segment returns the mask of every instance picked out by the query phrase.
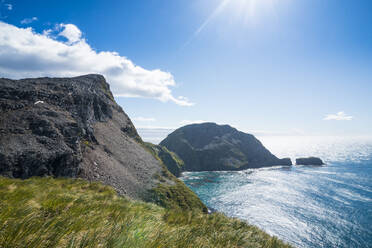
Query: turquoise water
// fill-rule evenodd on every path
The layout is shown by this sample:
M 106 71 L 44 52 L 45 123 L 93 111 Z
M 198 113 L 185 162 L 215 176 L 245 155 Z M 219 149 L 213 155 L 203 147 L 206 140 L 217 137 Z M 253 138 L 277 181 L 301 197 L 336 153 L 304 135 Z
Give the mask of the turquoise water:
M 247 221 L 284 240 L 298 247 L 372 247 L 372 139 L 368 138 L 299 137 L 261 137 L 260 140 L 278 157 L 318 156 L 325 160 L 328 165 L 321 167 L 310 167 L 302 166 L 289 168 L 277 167 L 236 172 L 211 172 L 183 173 L 182 179 L 206 204 L 210 208 Z

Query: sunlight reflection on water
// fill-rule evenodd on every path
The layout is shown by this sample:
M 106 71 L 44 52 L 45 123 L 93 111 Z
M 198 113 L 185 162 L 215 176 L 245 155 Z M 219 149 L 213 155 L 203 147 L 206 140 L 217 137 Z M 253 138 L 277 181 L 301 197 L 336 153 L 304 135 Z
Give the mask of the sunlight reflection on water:
M 289 157 L 294 158 L 302 156 L 319 156 L 328 164 L 322 167 L 293 166 L 292 168 L 279 167 L 247 170 L 236 172 L 188 172 L 183 174 L 182 180 L 210 207 L 231 216 L 240 218 L 258 226 L 271 234 L 299 247 L 372 247 L 372 152 L 372 139 L 367 138 L 297 137 L 260 137 L 263 144 L 278 157 Z

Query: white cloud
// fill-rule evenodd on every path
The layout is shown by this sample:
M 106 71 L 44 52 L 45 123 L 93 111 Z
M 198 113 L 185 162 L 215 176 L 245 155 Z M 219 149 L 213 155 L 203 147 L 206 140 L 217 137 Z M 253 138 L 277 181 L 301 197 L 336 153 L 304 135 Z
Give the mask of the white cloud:
M 136 117 L 132 118 L 134 121 L 143 122 L 154 122 L 157 120 L 154 118 L 143 117 L 139 116 L 140 117 Z
M 207 122 L 209 121 L 201 120 L 182 120 L 179 124 L 182 126 L 193 124 L 198 124 Z
M 98 73 L 104 75 L 111 86 L 114 96 L 119 97 L 138 97 L 151 98 L 166 102 L 170 101 L 182 106 L 189 106 L 194 105 L 184 96 L 174 97 L 170 88 L 176 84 L 172 74 L 158 69 L 152 70 L 147 70 L 135 64 L 130 60 L 122 56 L 115 52 L 103 51 L 98 52 L 92 49 L 90 45 L 81 36 L 81 32 L 74 24 L 60 24 L 58 30 L 48 30 L 40 34 L 33 31 L 32 28 L 20 28 L 0 21 L 0 73 L 1 77 L 17 78 L 49 76 L 54 77 L 62 77 L 75 76 L 92 73 Z M 57 38 L 61 36 L 65 37 L 68 41 L 64 42 Z M 57 32 L 54 36 L 51 32 Z
M 52 29 L 46 29 L 45 31 L 44 29 L 42 34 L 43 36 L 47 36 L 51 35 L 54 30 Z
M 58 26 L 63 30 L 59 33 L 59 36 L 61 36 L 65 37 L 68 41 L 69 45 L 70 44 L 77 42 L 81 40 L 82 33 L 75 25 L 71 24 L 63 24 L 63 23 Z
M 336 120 L 338 121 L 345 120 L 349 121 L 353 119 L 353 116 L 346 115 L 345 112 L 341 111 L 336 114 L 330 114 L 325 117 L 324 120 Z
M 38 18 L 37 17 L 33 17 L 31 18 L 26 18 L 20 21 L 22 22 L 19 23 L 24 24 L 29 24 L 33 22 L 38 20 Z
M 11 4 L 4 4 L 8 10 L 12 10 L 13 9 L 13 5 Z

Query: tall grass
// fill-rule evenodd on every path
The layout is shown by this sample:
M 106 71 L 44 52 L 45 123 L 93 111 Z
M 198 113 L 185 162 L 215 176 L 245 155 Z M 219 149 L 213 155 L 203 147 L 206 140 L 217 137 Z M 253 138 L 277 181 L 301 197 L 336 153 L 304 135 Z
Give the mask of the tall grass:
M 199 211 L 186 211 L 167 209 L 153 204 L 130 200 L 118 196 L 112 188 L 98 183 L 92 183 L 79 179 L 32 178 L 26 180 L 10 179 L 0 177 L 0 247 L 5 248 L 15 247 L 19 248 L 26 247 L 146 247 L 254 247 L 290 247 L 282 242 L 258 229 L 236 219 L 228 218 L 221 214 L 204 214 Z

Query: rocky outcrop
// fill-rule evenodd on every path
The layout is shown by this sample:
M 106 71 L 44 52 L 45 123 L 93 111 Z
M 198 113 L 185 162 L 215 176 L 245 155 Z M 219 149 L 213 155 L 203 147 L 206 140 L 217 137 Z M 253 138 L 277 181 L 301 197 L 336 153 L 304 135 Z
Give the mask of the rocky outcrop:
M 80 177 L 90 180 L 99 181 L 112 186 L 121 194 L 137 199 L 160 199 L 153 193 L 160 187 L 173 190 L 176 185 L 187 193 L 197 205 L 203 206 L 200 200 L 183 184 L 166 170 L 158 159 L 146 150 L 145 146 L 132 123 L 121 107 L 117 105 L 107 83 L 101 75 L 87 75 L 73 78 L 42 78 L 15 80 L 0 79 L 0 175 L 17 178 L 28 178 L 34 176 Z
M 296 165 L 314 165 L 319 166 L 324 165 L 324 163 L 320 158 L 314 157 L 309 157 L 305 158 L 297 158 L 296 161 Z
M 208 171 L 231 170 L 240 170 L 250 168 L 255 168 L 282 165 L 288 166 L 292 165 L 291 159 L 279 159 L 271 153 L 252 135 L 241 132 L 227 125 L 218 125 L 214 123 L 205 123 L 201 124 L 194 124 L 182 127 L 176 130 L 160 143 L 161 146 L 165 146 L 171 151 L 175 152 L 185 163 L 184 168 L 185 171 Z

